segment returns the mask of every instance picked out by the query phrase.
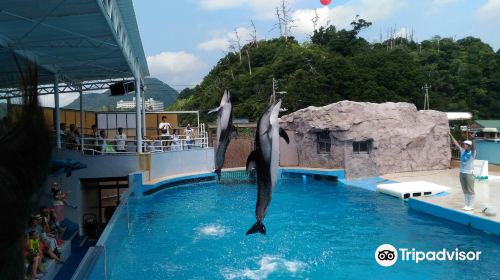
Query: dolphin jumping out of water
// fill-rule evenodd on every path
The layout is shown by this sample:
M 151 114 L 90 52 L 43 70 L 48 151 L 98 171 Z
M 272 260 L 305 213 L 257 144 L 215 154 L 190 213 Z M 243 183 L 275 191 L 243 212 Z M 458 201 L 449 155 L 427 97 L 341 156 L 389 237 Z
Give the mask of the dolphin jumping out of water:
M 217 146 L 215 158 L 215 171 L 220 181 L 221 171 L 224 164 L 226 150 L 229 145 L 234 127 L 232 121 L 232 104 L 230 100 L 230 95 L 229 91 L 225 90 L 222 98 L 219 107 L 213 109 L 208 112 L 210 114 L 218 111 L 217 122 Z
M 249 156 L 247 160 L 247 172 L 250 172 L 253 166 L 256 170 L 258 186 L 258 191 L 256 209 L 256 222 L 246 233 L 246 235 L 252 234 L 258 232 L 262 234 L 266 234 L 266 229 L 263 223 L 264 218 L 271 200 L 272 192 L 277 181 L 277 171 L 279 160 L 279 136 L 283 137 L 288 145 L 289 141 L 288 134 L 279 126 L 278 115 L 281 105 L 281 99 L 274 104 L 269 105 L 259 119 L 255 139 L 255 145 L 254 150 Z

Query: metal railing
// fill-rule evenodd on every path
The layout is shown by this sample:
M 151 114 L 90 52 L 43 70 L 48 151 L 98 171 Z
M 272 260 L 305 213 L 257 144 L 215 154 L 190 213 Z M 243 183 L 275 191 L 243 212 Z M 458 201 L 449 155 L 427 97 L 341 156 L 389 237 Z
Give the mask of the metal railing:
M 89 155 L 120 154 L 133 154 L 137 153 L 137 140 L 133 139 L 100 138 L 90 137 L 79 137 L 71 142 L 66 139 L 61 139 L 62 147 L 65 149 L 82 151 L 82 153 Z M 153 153 L 179 151 L 194 149 L 202 149 L 209 148 L 208 133 L 205 129 L 205 125 L 201 123 L 200 132 L 193 136 L 181 135 L 172 135 L 164 136 L 158 135 L 152 136 L 142 140 L 142 153 Z

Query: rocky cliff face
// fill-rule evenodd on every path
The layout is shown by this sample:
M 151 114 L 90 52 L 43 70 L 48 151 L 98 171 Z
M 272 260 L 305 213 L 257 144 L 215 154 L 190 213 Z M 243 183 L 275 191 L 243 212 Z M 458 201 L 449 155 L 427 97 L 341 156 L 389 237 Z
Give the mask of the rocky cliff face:
M 445 113 L 436 111 L 418 111 L 413 104 L 405 103 L 386 103 L 380 104 L 344 101 L 321 107 L 309 107 L 284 116 L 280 120 L 283 128 L 294 131 L 300 165 L 306 167 L 332 168 L 336 167 L 345 168 L 347 178 L 353 178 L 371 177 L 387 173 L 441 169 L 448 168 L 451 158 L 448 120 Z M 329 153 L 318 153 L 318 140 L 317 133 L 327 132 L 331 140 L 331 148 Z M 367 143 L 369 152 L 358 152 L 353 146 L 360 142 Z

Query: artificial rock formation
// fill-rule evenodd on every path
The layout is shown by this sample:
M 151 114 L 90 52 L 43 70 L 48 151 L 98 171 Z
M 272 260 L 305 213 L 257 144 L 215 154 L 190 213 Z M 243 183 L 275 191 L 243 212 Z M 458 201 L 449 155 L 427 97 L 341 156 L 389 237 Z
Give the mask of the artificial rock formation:
M 360 102 L 343 101 L 322 107 L 309 107 L 284 116 L 280 120 L 282 127 L 286 129 L 291 137 L 295 136 L 299 165 L 305 167 L 334 168 L 345 168 L 347 178 L 366 178 L 390 173 L 442 169 L 449 167 L 451 157 L 448 120 L 445 113 L 431 110 L 419 112 L 413 104 L 405 103 L 386 103 L 380 104 Z M 331 140 L 331 148 L 329 153 L 318 153 L 318 133 L 327 133 Z M 369 152 L 354 153 L 353 143 L 365 141 L 369 146 Z

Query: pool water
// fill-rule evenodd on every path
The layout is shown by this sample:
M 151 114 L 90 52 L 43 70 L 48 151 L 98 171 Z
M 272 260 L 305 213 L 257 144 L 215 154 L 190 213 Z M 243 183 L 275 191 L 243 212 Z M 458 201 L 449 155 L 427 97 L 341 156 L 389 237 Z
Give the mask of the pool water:
M 107 273 L 109 279 L 288 279 L 293 277 L 309 279 L 473 279 L 500 279 L 500 238 L 460 225 L 409 210 L 405 202 L 388 196 L 323 180 L 310 180 L 305 184 L 299 179 L 282 179 L 276 187 L 270 209 L 265 220 L 267 236 L 257 234 L 245 236 L 247 229 L 255 222 L 254 213 L 256 197 L 256 186 L 244 184 L 227 185 L 212 183 L 203 183 L 166 189 L 150 196 L 139 199 L 133 198 L 129 203 L 129 208 L 121 213 L 106 245 Z M 374 260 L 375 249 L 383 243 L 420 250 L 470 250 L 482 252 L 480 261 L 428 262 L 413 263 L 398 261 L 393 267 L 381 267 Z M 102 269 L 97 265 L 90 279 L 103 279 Z M 127 228 L 128 218 L 132 225 Z
M 490 164 L 491 163 L 495 164 L 500 165 L 500 142 L 486 141 L 476 141 L 475 144 L 477 153 L 476 158 L 479 159 L 484 160 L 488 160 Z

